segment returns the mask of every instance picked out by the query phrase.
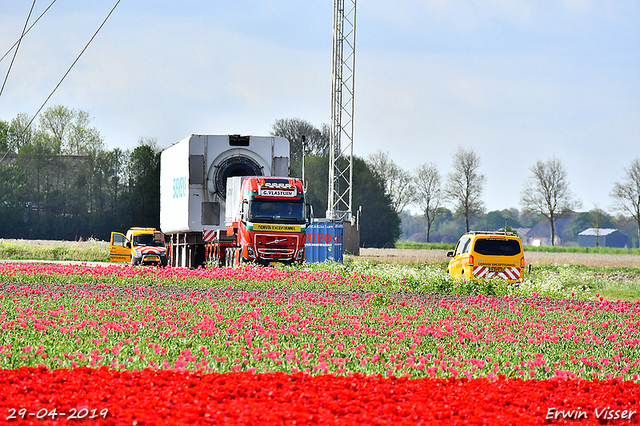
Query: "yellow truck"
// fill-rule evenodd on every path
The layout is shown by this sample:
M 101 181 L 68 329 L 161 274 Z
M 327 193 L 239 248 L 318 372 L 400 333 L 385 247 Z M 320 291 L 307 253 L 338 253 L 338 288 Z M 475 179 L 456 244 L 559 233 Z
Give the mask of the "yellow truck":
M 112 232 L 110 242 L 110 260 L 113 262 L 124 262 L 132 265 L 145 264 L 164 266 L 168 265 L 167 251 L 164 240 L 164 234 L 156 229 L 148 227 L 133 227 L 127 231 L 126 235 L 118 232 Z

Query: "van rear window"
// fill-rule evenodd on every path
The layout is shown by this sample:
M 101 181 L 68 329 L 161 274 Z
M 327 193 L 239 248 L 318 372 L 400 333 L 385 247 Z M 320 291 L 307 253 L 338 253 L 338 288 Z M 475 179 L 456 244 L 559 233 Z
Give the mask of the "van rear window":
M 521 252 L 520 245 L 517 240 L 509 239 L 476 239 L 474 251 L 480 254 L 485 255 L 510 256 L 518 255 Z

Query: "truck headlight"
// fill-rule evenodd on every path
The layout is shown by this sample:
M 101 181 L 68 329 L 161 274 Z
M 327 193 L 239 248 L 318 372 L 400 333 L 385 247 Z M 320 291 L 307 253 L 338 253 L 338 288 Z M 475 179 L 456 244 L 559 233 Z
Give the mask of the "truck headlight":
M 253 247 L 251 245 L 247 245 L 247 252 L 248 256 L 254 258 L 256 257 L 255 254 Z
M 298 253 L 296 257 L 296 261 L 302 260 L 304 256 L 304 248 L 301 248 L 298 252 Z

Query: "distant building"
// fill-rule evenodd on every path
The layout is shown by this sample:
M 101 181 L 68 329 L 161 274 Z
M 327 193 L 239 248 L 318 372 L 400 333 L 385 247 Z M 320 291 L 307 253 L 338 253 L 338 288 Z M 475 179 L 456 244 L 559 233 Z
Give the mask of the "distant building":
M 578 234 L 578 245 L 581 247 L 612 247 L 625 248 L 629 246 L 629 236 L 617 229 L 607 228 L 588 228 Z
M 549 224 L 541 221 L 528 231 L 526 235 L 527 245 L 538 246 L 551 246 L 551 233 Z M 558 246 L 563 244 L 563 238 L 561 238 L 560 230 L 563 229 L 564 225 L 560 226 L 560 219 L 556 223 L 554 243 L 553 245 Z
M 528 236 L 529 231 L 530 233 L 530 228 L 513 228 L 513 232 L 514 230 L 520 238 L 523 245 L 531 245 Z

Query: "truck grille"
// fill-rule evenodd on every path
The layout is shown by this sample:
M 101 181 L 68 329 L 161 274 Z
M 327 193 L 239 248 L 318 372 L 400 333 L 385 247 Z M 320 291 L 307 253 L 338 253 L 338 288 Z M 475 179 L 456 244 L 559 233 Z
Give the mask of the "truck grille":
M 297 236 L 278 236 L 262 234 L 257 234 L 255 237 L 255 247 L 259 257 L 264 259 L 285 260 L 292 259 L 296 251 L 298 240 Z

